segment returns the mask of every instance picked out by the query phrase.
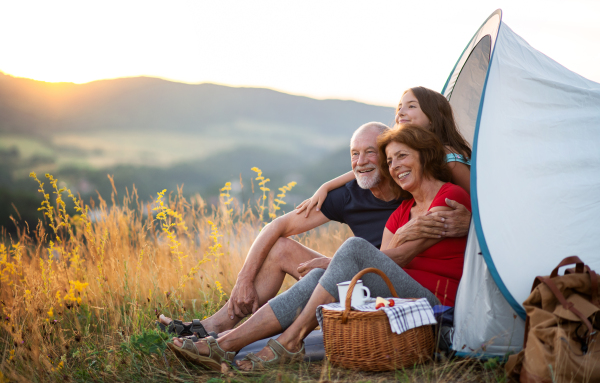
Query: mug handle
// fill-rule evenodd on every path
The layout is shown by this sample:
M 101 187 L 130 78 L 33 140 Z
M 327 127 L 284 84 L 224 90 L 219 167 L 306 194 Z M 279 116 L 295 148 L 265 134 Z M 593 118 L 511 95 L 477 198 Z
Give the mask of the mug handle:
M 362 289 L 365 290 L 366 290 L 366 294 L 367 294 L 365 297 L 365 299 L 372 297 L 371 296 L 369 288 L 365 286 L 362 286 Z

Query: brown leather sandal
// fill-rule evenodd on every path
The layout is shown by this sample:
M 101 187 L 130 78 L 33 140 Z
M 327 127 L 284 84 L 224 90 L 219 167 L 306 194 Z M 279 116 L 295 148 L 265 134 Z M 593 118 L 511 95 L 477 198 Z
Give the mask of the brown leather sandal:
M 196 364 L 213 371 L 221 371 L 221 364 L 224 362 L 231 365 L 237 352 L 227 352 L 221 349 L 214 337 L 208 337 L 204 338 L 209 346 L 210 353 L 208 356 L 200 355 L 192 339 L 184 338 L 183 341 L 182 347 L 177 347 L 172 343 L 168 343 L 168 347 L 178 356 L 192 363 Z
M 267 346 L 272 350 L 275 358 L 266 361 L 260 358 L 250 351 L 241 361 L 250 361 L 252 364 L 252 371 L 264 370 L 280 366 L 284 364 L 291 364 L 296 362 L 300 362 L 304 359 L 305 351 L 305 346 L 303 342 L 300 351 L 294 353 L 290 352 L 286 349 L 275 339 L 271 339 L 267 342 Z

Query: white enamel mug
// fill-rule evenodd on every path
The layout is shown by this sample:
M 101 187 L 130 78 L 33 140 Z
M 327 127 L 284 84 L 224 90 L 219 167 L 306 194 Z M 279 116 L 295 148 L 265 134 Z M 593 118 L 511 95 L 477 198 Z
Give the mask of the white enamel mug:
M 364 304 L 366 299 L 370 298 L 370 292 L 369 288 L 363 285 L 362 280 L 358 280 L 354 288 L 352 295 L 351 302 L 351 306 L 356 307 Z M 348 290 L 351 281 L 346 281 L 337 284 L 338 288 L 340 302 L 345 303 Z

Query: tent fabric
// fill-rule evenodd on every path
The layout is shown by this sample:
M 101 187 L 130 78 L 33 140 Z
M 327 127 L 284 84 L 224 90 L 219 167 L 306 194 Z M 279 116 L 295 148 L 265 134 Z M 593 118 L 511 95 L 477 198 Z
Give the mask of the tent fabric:
M 463 356 L 475 354 L 496 356 L 511 353 L 517 353 L 522 347 L 524 332 L 524 320 L 520 318 L 508 303 L 498 288 L 489 271 L 482 255 L 472 221 L 466 249 L 463 276 L 457 294 L 457 299 L 455 307 L 454 332 L 452 341 L 453 350 L 457 351 L 459 356 Z
M 473 146 L 471 181 L 473 220 L 466 252 L 463 276 L 457 295 L 453 349 L 460 354 L 501 355 L 519 350 L 522 346 L 525 313 L 521 304 L 528 296 L 535 276 L 548 274 L 566 256 L 577 255 L 594 269 L 600 270 L 600 227 L 593 218 L 600 216 L 600 85 L 575 74 L 533 48 L 501 21 L 502 12 L 498 10 L 487 19 L 469 43 L 452 71 L 442 92 L 452 104 L 461 132 Z
M 474 217 L 479 240 L 490 271 L 495 267 L 496 273 L 492 273 L 497 284 L 505 286 L 504 295 L 517 311 L 522 310 L 520 305 L 529 295 L 533 279 L 538 275 L 546 275 L 565 257 L 576 254 L 594 269 L 600 269 L 600 227 L 595 222 L 600 213 L 600 85 L 571 72 L 530 46 L 503 23 L 499 33 L 484 92 L 474 147 L 475 166 L 472 170 L 472 198 L 476 205 Z

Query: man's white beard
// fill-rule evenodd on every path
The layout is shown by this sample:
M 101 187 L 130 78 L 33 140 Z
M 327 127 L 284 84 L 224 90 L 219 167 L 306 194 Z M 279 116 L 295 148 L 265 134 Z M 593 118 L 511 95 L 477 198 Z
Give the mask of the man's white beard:
M 370 189 L 376 186 L 380 183 L 381 179 L 380 175 L 379 170 L 376 166 L 365 166 L 361 167 L 357 166 L 354 170 L 356 180 L 359 186 L 364 189 Z M 374 169 L 373 171 L 365 174 L 363 173 L 359 173 L 359 171 L 369 170 L 367 169 Z

